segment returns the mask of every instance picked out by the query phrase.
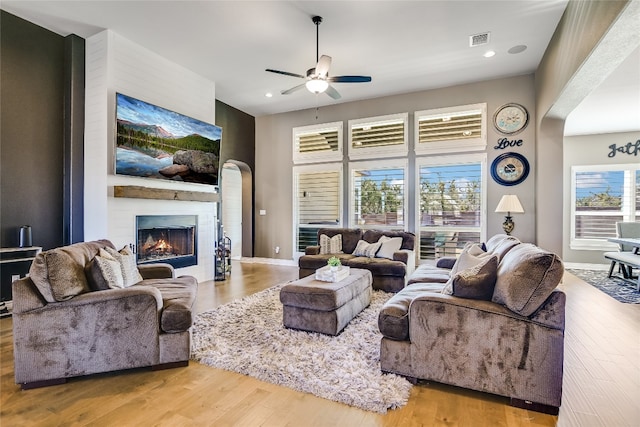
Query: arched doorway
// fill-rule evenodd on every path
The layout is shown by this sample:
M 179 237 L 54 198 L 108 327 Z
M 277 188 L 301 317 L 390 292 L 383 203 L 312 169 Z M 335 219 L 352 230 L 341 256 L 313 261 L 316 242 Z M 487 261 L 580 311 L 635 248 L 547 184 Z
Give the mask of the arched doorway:
M 249 166 L 245 163 L 233 160 L 228 160 L 223 164 L 221 182 L 221 222 L 225 233 L 231 240 L 231 257 L 236 259 L 253 256 L 252 176 Z

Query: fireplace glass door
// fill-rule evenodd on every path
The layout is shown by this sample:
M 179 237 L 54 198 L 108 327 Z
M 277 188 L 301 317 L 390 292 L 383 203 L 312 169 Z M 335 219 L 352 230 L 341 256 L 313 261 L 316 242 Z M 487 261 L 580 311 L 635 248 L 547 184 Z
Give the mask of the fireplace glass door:
M 136 248 L 138 264 L 153 263 L 168 263 L 177 268 L 197 265 L 197 216 L 191 215 L 149 215 L 136 217 L 137 229 L 137 244 Z

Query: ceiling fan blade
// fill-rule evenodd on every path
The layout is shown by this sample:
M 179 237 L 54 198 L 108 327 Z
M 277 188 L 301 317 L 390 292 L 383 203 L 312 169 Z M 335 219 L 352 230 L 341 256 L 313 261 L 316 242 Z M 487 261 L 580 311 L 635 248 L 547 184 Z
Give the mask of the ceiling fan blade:
M 265 71 L 274 73 L 279 74 L 295 77 L 302 78 L 306 78 L 306 77 L 299 74 L 292 73 L 284 71 L 277 70 L 271 69 L 266 69 Z
M 292 93 L 305 87 L 305 83 L 301 83 L 303 84 L 298 85 L 287 90 L 280 91 L 282 95 L 287 95 Z
M 322 55 L 318 61 L 318 62 L 315 68 L 317 76 L 321 77 L 323 78 L 327 76 L 331 63 L 331 57 L 326 55 Z
M 336 99 L 336 100 L 341 98 L 341 96 L 336 89 L 329 85 L 326 90 L 325 93 L 331 97 L 331 98 Z
M 331 77 L 327 78 L 327 81 L 331 82 L 342 83 L 358 83 L 371 82 L 371 79 L 372 80 L 370 76 L 333 76 L 335 77 Z

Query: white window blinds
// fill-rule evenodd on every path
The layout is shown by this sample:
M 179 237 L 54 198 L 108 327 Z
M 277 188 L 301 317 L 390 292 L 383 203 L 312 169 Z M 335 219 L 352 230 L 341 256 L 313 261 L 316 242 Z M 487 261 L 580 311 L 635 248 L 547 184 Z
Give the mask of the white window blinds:
M 293 159 L 294 163 L 306 163 L 326 161 L 337 161 L 342 160 L 342 122 L 336 122 L 324 124 L 293 128 Z
M 486 104 L 476 104 L 471 105 L 415 112 L 415 135 L 416 141 L 415 150 L 418 154 L 425 153 L 466 151 L 470 149 L 476 149 L 480 150 L 486 148 Z
M 407 151 L 407 129 L 408 113 L 399 114 L 386 116 L 349 121 L 349 147 L 350 147 L 349 158 L 360 158 L 387 157 L 391 155 L 406 155 Z
M 640 166 L 634 165 L 619 165 L 615 166 L 572 166 L 572 183 L 571 241 L 570 245 L 572 249 L 599 250 L 606 249 L 607 238 L 616 236 L 616 222 L 623 221 L 629 222 L 640 221 Z

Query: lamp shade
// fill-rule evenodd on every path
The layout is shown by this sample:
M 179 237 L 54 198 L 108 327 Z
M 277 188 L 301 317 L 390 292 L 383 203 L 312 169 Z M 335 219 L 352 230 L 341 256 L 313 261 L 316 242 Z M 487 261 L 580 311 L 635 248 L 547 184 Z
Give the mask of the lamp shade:
M 517 196 L 515 195 L 503 195 L 497 207 L 496 206 L 495 212 L 501 212 L 524 213 L 524 210 Z
M 317 94 L 324 92 L 328 87 L 328 82 L 325 80 L 314 78 L 309 80 L 305 83 L 306 88 L 311 92 Z

